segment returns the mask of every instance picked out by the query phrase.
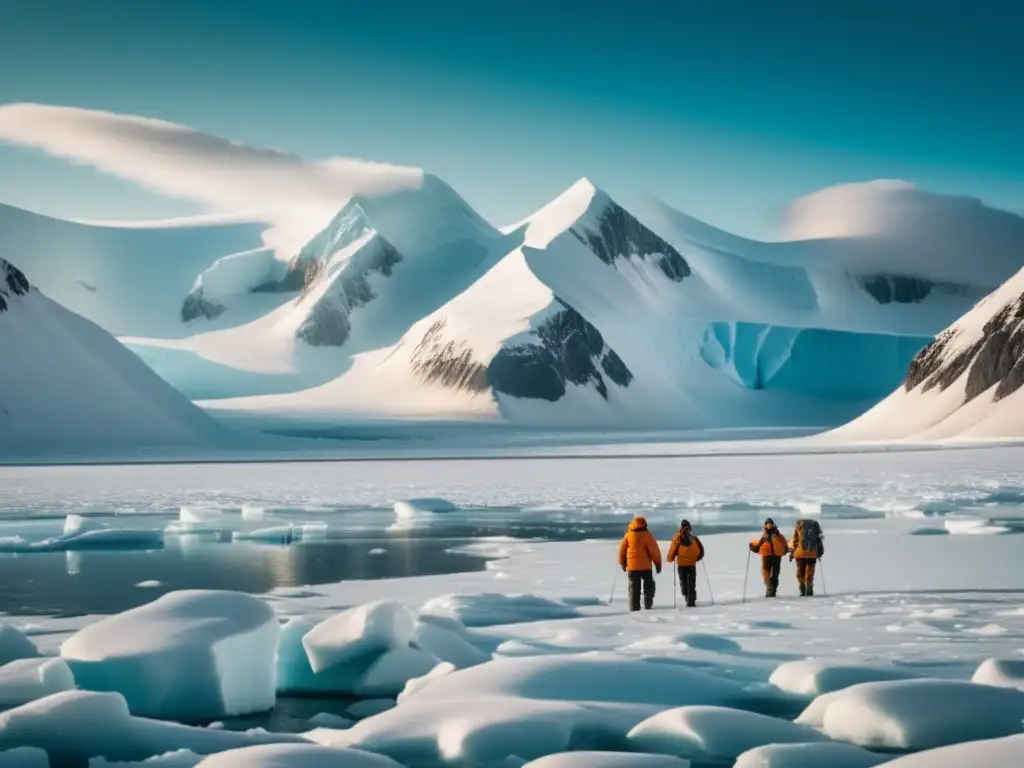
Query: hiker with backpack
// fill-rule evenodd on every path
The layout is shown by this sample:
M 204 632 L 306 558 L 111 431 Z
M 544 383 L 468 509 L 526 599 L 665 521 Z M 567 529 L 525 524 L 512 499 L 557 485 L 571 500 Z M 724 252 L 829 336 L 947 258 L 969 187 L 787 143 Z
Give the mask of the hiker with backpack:
M 797 521 L 793 537 L 790 543 L 789 558 L 791 562 L 796 558 L 796 574 L 801 596 L 813 596 L 813 585 L 817 562 L 824 554 L 823 535 L 818 521 L 811 519 L 803 519 Z
M 660 575 L 662 568 L 662 561 L 660 548 L 654 536 L 648 528 L 646 518 L 637 516 L 629 525 L 619 548 L 618 557 L 620 567 L 627 573 L 629 606 L 629 611 L 640 611 L 641 591 L 645 609 L 652 609 L 655 593 L 655 582 L 652 572 L 652 568 Z
M 682 594 L 687 607 L 694 607 L 696 603 L 696 587 L 697 565 L 704 557 L 704 547 L 700 539 L 692 534 L 692 526 L 688 520 L 683 519 L 678 530 L 672 540 L 667 555 L 668 563 L 676 562 Z
M 776 598 L 782 558 L 789 552 L 789 545 L 785 537 L 779 530 L 771 518 L 766 518 L 761 536 L 750 543 L 749 548 L 752 553 L 760 555 L 762 560 L 761 571 L 766 590 L 766 598 Z

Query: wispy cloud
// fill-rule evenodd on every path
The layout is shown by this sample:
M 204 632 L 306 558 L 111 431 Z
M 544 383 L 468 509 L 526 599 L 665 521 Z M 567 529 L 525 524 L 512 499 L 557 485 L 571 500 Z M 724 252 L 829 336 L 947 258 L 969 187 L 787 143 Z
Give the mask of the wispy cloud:
M 24 103 L 0 106 L 0 141 L 24 146 L 131 181 L 160 194 L 199 202 L 212 211 L 238 213 L 275 224 L 285 224 L 297 214 L 329 209 L 358 194 L 381 194 L 397 189 L 418 187 L 423 179 L 421 170 L 339 157 L 315 163 L 286 152 L 249 146 L 162 120 L 77 108 Z

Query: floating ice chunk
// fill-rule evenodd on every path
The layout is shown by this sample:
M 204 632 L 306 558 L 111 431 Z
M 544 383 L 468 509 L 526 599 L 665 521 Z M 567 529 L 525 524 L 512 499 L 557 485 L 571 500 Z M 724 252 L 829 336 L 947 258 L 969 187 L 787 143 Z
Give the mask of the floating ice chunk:
M 375 698 L 371 699 L 367 699 L 357 702 L 350 706 L 345 710 L 347 714 L 358 720 L 363 720 L 393 709 L 396 705 L 396 700 L 389 698 Z
M 356 695 L 368 697 L 382 697 L 397 696 L 404 688 L 410 679 L 424 676 L 441 662 L 438 658 L 422 650 L 408 647 L 388 651 L 378 658 L 367 670 L 356 687 Z
M 781 664 L 772 674 L 768 682 L 784 691 L 799 696 L 815 697 L 861 683 L 911 679 L 921 677 L 912 672 L 893 667 L 881 667 L 839 664 L 823 660 L 806 660 Z
M 119 549 L 158 549 L 164 546 L 163 529 L 99 528 L 88 527 L 88 530 L 74 531 L 39 541 L 29 541 L 19 536 L 0 539 L 0 552 L 18 553 L 55 552 L 104 548 Z
M 965 741 L 1000 737 L 1020 732 L 1024 709 L 1024 693 L 1018 690 L 958 681 L 924 679 L 920 680 L 871 683 L 855 686 L 832 694 L 822 718 L 824 732 L 833 738 L 866 747 L 899 750 L 922 750 Z
M 92 530 L 99 530 L 106 527 L 101 519 L 96 518 L 79 514 L 68 514 L 65 518 L 63 529 L 63 535 L 82 533 Z
M 442 662 L 436 666 L 425 675 L 409 679 L 397 699 L 400 702 L 431 684 L 433 682 L 456 671 L 456 667 L 449 662 Z
M 140 582 L 135 585 L 138 588 L 157 588 L 162 586 L 162 582 L 158 580 L 148 580 Z
M 403 768 L 399 764 L 386 757 L 356 750 L 328 748 L 312 744 L 296 744 L 294 745 L 275 745 L 250 747 L 219 753 L 206 758 L 199 765 L 203 768 Z
M 396 601 L 378 601 L 353 608 L 325 620 L 315 626 L 302 637 L 302 644 L 306 651 L 312 671 L 318 673 L 331 667 L 355 660 L 370 654 L 408 647 L 414 633 L 414 617 L 406 606 Z
M 328 531 L 328 525 L 324 522 L 316 521 L 318 522 L 306 522 L 299 526 L 299 535 L 303 540 L 318 539 L 326 538 Z
M 0 667 L 0 709 L 14 708 L 51 694 L 73 689 L 75 685 L 75 681 L 68 667 L 62 659 L 46 658 L 32 658 L 13 661 Z
M 49 768 L 49 759 L 47 754 L 44 750 L 34 747 L 18 747 L 0 752 L 0 768 Z
M 988 659 L 981 664 L 975 672 L 971 681 L 975 683 L 1018 689 L 1024 692 L 1024 660 Z
M 741 754 L 734 764 L 734 768 L 825 768 L 872 768 L 887 762 L 888 758 L 851 745 L 834 743 L 815 743 L 811 744 L 773 744 L 759 747 Z
M 659 713 L 640 723 L 629 732 L 627 738 L 639 751 L 669 754 L 703 763 L 730 763 L 744 752 L 766 744 L 810 743 L 824 741 L 824 737 L 815 729 L 757 713 L 715 706 L 685 706 Z
M 367 555 L 374 556 L 380 556 L 386 554 L 388 550 L 381 548 L 374 548 L 369 551 Z
M 349 728 L 353 725 L 355 721 L 332 713 L 320 712 L 309 719 L 309 723 L 315 727 L 342 730 Z
M 6 623 L 0 620 L 0 665 L 5 665 L 14 660 L 39 657 L 39 652 L 35 645 L 20 631 Z
M 219 520 L 223 517 L 224 513 L 222 509 L 218 507 L 207 507 L 185 506 L 180 508 L 179 513 L 179 521 L 183 523 L 192 524 L 201 524 Z
M 428 514 L 456 512 L 458 508 L 455 504 L 447 500 L 438 498 L 415 498 L 402 501 L 395 502 L 394 510 L 398 518 L 408 518 Z
M 97 756 L 112 761 L 135 761 L 181 749 L 203 754 L 261 744 L 303 742 L 302 738 L 293 734 L 268 733 L 260 730 L 241 732 L 212 730 L 130 716 L 125 699 L 120 694 L 73 690 L 52 695 L 0 714 L 0 750 L 26 746 L 41 748 L 48 752 L 55 765 L 81 763 Z
M 89 760 L 89 768 L 193 768 L 204 759 L 206 755 L 201 755 L 185 749 L 181 749 L 154 756 L 141 761 L 123 762 L 125 761 L 109 762 L 103 758 L 93 758 Z
M 649 755 L 621 752 L 581 752 L 560 753 L 546 756 L 525 764 L 522 768 L 689 768 L 689 761 L 667 755 Z
M 988 535 L 1002 534 L 1010 532 L 1010 528 L 998 525 L 992 525 L 988 519 L 982 518 L 960 517 L 962 518 L 947 518 L 944 522 L 945 529 L 951 534 Z
M 321 622 L 316 617 L 304 616 L 291 619 L 281 629 L 277 659 L 277 681 L 278 691 L 284 693 L 329 693 L 352 694 L 368 666 L 380 655 L 375 652 L 355 659 L 353 663 L 339 664 L 317 673 L 312 671 L 302 637 Z
M 89 625 L 63 643 L 60 654 L 68 663 L 80 687 L 98 691 L 116 691 L 124 695 L 133 714 L 189 721 L 264 711 L 275 706 L 275 659 L 280 625 L 269 604 L 251 595 L 225 591 L 188 590 L 169 593 L 150 603 Z
M 499 593 L 483 593 L 479 594 L 453 594 L 440 596 L 429 601 L 421 608 L 421 614 L 433 614 L 455 619 L 468 627 L 479 627 L 573 618 L 580 616 L 576 608 L 565 603 L 530 594 L 510 595 Z
M 266 513 L 265 507 L 250 504 L 246 504 L 241 507 L 241 516 L 243 520 L 251 520 L 262 519 Z
M 823 694 L 815 698 L 800 715 L 796 718 L 794 722 L 819 729 L 823 727 L 824 717 L 826 711 L 833 701 L 841 694 L 843 689 L 830 693 Z
M 429 622 L 417 621 L 411 641 L 419 648 L 433 655 L 442 661 L 449 662 L 457 668 L 466 668 L 489 661 L 491 657 L 472 644 L 461 635 L 451 630 Z
M 921 752 L 896 759 L 883 765 L 887 768 L 963 768 L 968 765 L 978 768 L 1020 768 L 1024 763 L 1024 735 L 1014 735 L 1002 738 L 987 740 L 979 740 Z
M 249 531 L 235 531 L 232 539 L 244 541 L 256 541 L 272 543 L 290 543 L 301 537 L 301 533 L 295 526 L 289 525 L 283 525 L 257 529 Z

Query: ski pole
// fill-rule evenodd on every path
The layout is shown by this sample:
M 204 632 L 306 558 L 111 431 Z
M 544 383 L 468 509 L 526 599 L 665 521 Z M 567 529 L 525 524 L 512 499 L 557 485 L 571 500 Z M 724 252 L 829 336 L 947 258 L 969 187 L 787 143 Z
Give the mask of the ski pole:
M 827 589 L 825 579 L 825 575 L 822 561 L 819 557 L 818 561 L 818 565 L 821 570 L 822 588 L 823 592 L 823 596 L 827 596 Z
M 673 608 L 677 610 L 677 598 L 676 569 L 674 565 L 670 563 L 669 565 L 672 567 L 673 575 Z
M 613 582 L 609 599 L 609 605 L 613 604 L 615 591 L 618 577 L 618 573 L 616 573 Z
M 751 553 L 748 550 L 748 556 L 746 566 L 744 581 L 743 594 L 741 602 L 745 603 L 745 596 L 747 587 L 747 583 L 749 574 L 749 565 Z
M 701 561 L 703 565 L 706 579 L 708 586 L 708 591 L 712 606 L 715 604 L 712 591 L 711 584 L 706 566 L 706 562 L 702 561 Z

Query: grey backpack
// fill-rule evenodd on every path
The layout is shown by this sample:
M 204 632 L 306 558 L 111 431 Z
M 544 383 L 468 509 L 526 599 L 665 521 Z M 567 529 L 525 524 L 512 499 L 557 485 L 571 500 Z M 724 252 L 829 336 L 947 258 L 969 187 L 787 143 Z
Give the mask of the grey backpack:
M 822 551 L 821 540 L 823 536 L 819 522 L 813 519 L 805 519 L 797 521 L 797 528 L 799 532 L 799 542 L 804 550 L 814 554 L 819 557 Z

